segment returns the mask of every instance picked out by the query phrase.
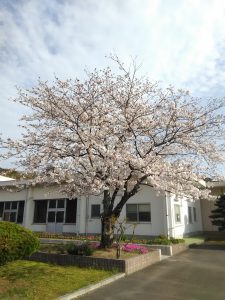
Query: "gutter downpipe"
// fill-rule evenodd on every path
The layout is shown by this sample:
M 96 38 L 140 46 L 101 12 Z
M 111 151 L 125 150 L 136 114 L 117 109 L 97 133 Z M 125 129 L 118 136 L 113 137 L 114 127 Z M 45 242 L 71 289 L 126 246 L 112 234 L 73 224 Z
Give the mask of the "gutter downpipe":
M 30 186 L 26 186 L 26 194 L 25 199 L 24 210 L 23 223 L 22 223 L 24 227 L 30 228 L 27 226 L 28 219 L 27 221 L 27 210 L 29 207 L 27 209 L 28 201 L 29 196 L 28 198 L 29 195 L 30 197 L 30 188 L 31 188 Z
M 166 222 L 165 227 L 166 225 L 167 238 L 171 237 L 170 236 L 170 227 L 169 216 L 168 201 L 168 195 L 167 191 L 165 195 L 165 199 L 166 215 Z
M 88 227 L 88 215 L 89 201 L 89 196 L 86 196 L 86 200 L 85 211 L 85 235 L 87 235 Z

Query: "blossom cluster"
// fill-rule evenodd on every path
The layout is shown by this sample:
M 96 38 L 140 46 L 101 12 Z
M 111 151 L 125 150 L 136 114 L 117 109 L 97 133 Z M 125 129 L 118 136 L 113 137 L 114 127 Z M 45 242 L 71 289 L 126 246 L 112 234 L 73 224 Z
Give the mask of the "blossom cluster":
M 128 252 L 137 252 L 141 254 L 145 254 L 149 252 L 149 250 L 145 247 L 140 245 L 134 244 L 125 244 L 122 248 L 123 251 Z

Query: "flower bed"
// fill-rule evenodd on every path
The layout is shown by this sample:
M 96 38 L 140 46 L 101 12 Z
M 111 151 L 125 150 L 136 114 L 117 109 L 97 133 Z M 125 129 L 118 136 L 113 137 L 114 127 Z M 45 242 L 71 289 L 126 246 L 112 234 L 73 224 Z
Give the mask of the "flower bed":
M 62 265 L 75 265 L 81 267 L 90 267 L 108 270 L 117 270 L 129 274 L 151 265 L 156 262 L 160 261 L 161 253 L 159 249 L 151 249 L 143 245 L 131 244 L 125 244 L 121 245 L 121 257 L 116 260 L 117 248 L 115 243 L 111 249 L 103 249 L 99 248 L 100 242 L 70 242 L 67 243 L 42 245 L 40 251 L 33 254 L 29 259 L 34 261 L 47 262 Z
M 149 240 L 145 239 L 132 239 L 133 243 L 149 247 L 153 249 L 160 249 L 162 255 L 171 256 L 187 250 L 189 247 L 186 243 L 185 245 L 185 240 L 181 239 L 168 238 L 162 235 L 159 236 Z M 38 232 L 38 236 L 39 236 L 42 243 L 69 243 L 73 241 L 79 243 L 81 242 L 79 241 L 88 241 L 92 243 L 96 243 L 95 242 L 100 240 L 100 236 L 88 235 L 90 236 L 74 236 L 57 234 L 39 233 Z M 124 243 L 131 244 L 128 239 L 124 238 Z
M 28 259 L 36 261 L 45 262 L 61 265 L 75 265 L 81 267 L 88 267 L 107 270 L 117 270 L 120 272 L 125 272 L 126 274 L 130 274 L 137 271 L 147 267 L 155 263 L 160 261 L 160 250 L 154 249 L 145 254 L 137 255 L 133 257 L 126 259 L 112 259 L 102 258 L 90 256 L 70 255 L 62 254 L 56 254 L 37 252 L 31 255 Z
M 71 240 L 91 241 L 100 241 L 100 235 L 79 235 L 61 234 L 57 234 L 45 232 L 36 232 L 35 235 L 36 235 L 40 238 L 51 239 Z
M 64 243 L 58 244 L 42 244 L 39 251 L 40 252 L 55 254 L 67 254 L 85 256 L 91 256 L 103 258 L 110 258 L 115 259 L 117 256 L 117 245 L 113 244 L 111 248 L 103 249 L 100 248 L 100 242 L 80 242 L 74 241 L 76 242 L 69 242 L 65 244 Z M 120 248 L 121 259 L 125 259 L 142 254 L 147 254 L 150 250 L 146 246 L 134 244 L 122 244 Z
M 34 233 L 40 238 L 50 239 L 71 240 L 92 241 L 100 241 L 101 236 L 99 235 L 86 235 L 88 236 L 82 235 L 71 235 L 55 234 L 43 232 L 38 232 L 40 233 Z M 151 239 L 144 239 L 132 238 L 132 243 L 140 244 L 155 245 L 167 245 L 180 244 L 185 243 L 185 239 L 168 238 L 164 235 L 160 235 Z M 129 240 L 126 236 L 123 239 L 123 241 L 128 243 L 131 242 L 130 238 Z

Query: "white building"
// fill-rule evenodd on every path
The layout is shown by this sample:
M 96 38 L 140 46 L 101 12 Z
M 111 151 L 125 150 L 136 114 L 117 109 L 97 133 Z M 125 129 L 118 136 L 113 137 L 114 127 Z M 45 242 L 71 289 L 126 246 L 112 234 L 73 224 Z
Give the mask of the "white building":
M 61 233 L 86 234 L 99 234 L 101 231 L 101 225 L 100 214 L 102 210 L 102 196 L 97 196 L 81 197 L 71 200 L 56 192 L 56 188 L 52 187 L 34 186 L 26 185 L 27 181 L 0 181 L 0 220 L 5 220 L 19 223 L 33 231 Z M 132 224 L 137 224 L 135 228 L 135 235 L 145 236 L 167 235 L 173 237 L 181 237 L 185 235 L 202 231 L 202 218 L 200 201 L 193 202 L 187 199 L 179 199 L 168 193 L 162 192 L 158 195 L 154 189 L 148 186 L 143 185 L 138 193 L 129 200 L 122 211 L 120 219 L 122 220 L 127 219 L 127 230 L 125 234 L 131 234 L 133 229 Z

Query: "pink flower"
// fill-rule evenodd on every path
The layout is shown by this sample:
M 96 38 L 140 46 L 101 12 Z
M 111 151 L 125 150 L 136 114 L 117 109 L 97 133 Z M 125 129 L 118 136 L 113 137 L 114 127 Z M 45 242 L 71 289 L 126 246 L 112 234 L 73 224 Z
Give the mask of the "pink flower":
M 123 251 L 128 252 L 137 252 L 141 254 L 145 254 L 149 252 L 147 248 L 143 246 L 135 244 L 127 244 L 123 246 L 122 249 Z

